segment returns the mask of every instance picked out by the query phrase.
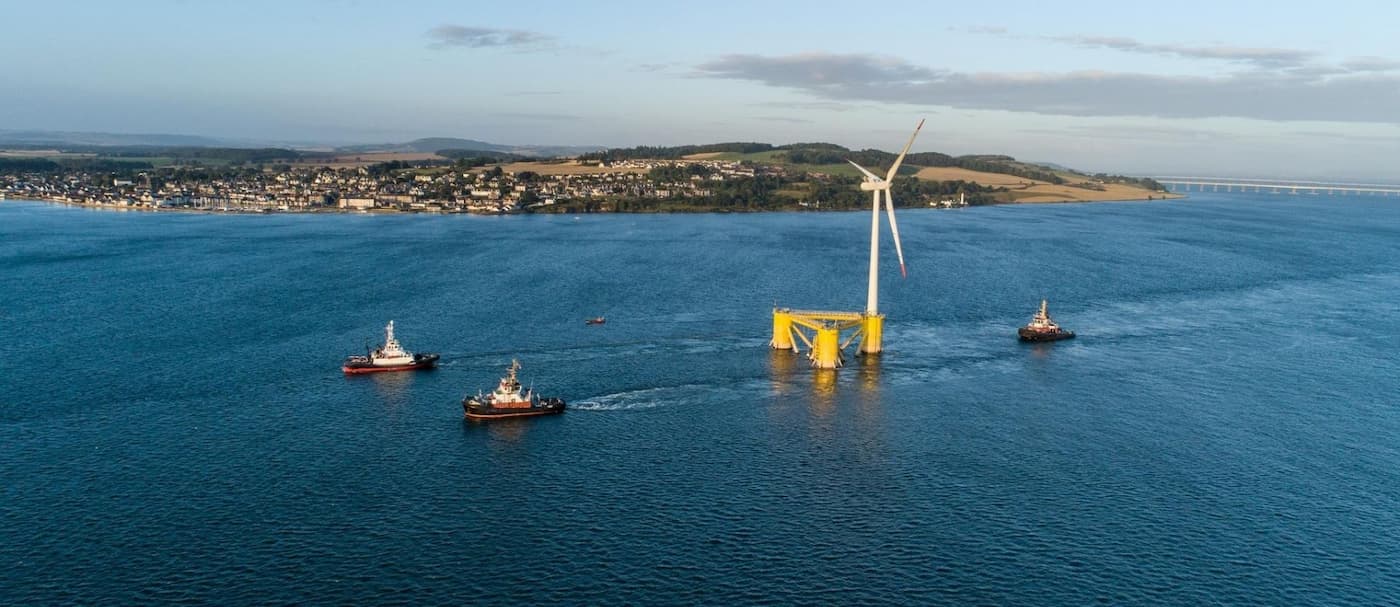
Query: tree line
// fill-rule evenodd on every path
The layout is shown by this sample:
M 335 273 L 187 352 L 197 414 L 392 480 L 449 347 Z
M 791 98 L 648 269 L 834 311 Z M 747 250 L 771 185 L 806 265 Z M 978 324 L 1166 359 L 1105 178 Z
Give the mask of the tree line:
M 730 153 L 749 154 L 774 151 L 773 161 L 801 165 L 819 165 L 842 164 L 849 160 L 874 171 L 883 166 L 890 166 L 898 155 L 893 153 L 875 149 L 853 150 L 836 144 L 819 142 L 789 144 L 780 146 L 751 142 L 728 142 L 715 144 L 672 146 L 642 146 L 612 149 L 580 156 L 580 160 L 608 162 L 643 159 L 680 159 L 693 154 L 710 153 Z M 1050 170 L 1035 168 L 1018 162 L 1010 156 L 994 155 L 977 155 L 955 156 L 934 152 L 917 152 L 906 155 L 903 173 L 915 173 L 918 167 L 954 167 L 977 171 L 1007 174 L 1057 184 L 1065 183 L 1064 179 Z
M 595 199 L 566 200 L 552 206 L 528 209 L 533 212 L 554 213 L 625 212 L 640 213 L 669 212 L 748 212 L 808 209 L 833 210 L 869 208 L 871 195 L 858 189 L 860 180 L 853 177 L 799 173 L 791 175 L 762 175 L 705 182 L 705 195 L 662 198 L 651 196 L 618 196 Z M 891 186 L 896 207 L 918 207 L 963 194 L 970 205 L 992 204 L 994 188 L 964 181 L 926 181 L 911 177 L 899 177 Z M 690 176 L 685 167 L 656 167 L 647 176 L 665 182 L 686 181 Z
M 61 158 L 57 159 L 35 158 L 0 158 L 0 172 L 57 173 L 71 171 L 106 172 L 128 175 L 144 170 L 153 169 L 151 162 L 99 158 Z

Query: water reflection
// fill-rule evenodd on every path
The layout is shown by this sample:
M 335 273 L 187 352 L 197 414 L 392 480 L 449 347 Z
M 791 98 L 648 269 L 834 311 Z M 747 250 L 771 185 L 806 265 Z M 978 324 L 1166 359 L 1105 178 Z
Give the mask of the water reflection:
M 861 358 L 856 374 L 856 381 L 858 388 L 858 414 L 863 418 L 871 418 L 879 412 L 881 397 L 881 385 L 880 381 L 882 356 L 878 355 L 866 355 Z
M 806 400 L 812 413 L 820 417 L 829 416 L 835 408 L 838 374 L 836 370 L 813 369 L 806 357 L 797 352 L 782 350 L 770 350 L 768 361 L 770 383 L 774 405 L 789 402 L 788 397 L 795 397 L 800 402 L 804 393 L 810 392 Z M 805 382 L 810 377 L 810 385 Z
M 770 349 L 768 363 L 770 375 L 770 384 L 774 395 L 783 395 L 792 391 L 796 373 L 803 360 L 800 354 L 791 351 Z
M 839 371 L 834 369 L 813 369 L 811 411 L 818 417 L 827 418 L 835 409 Z
M 813 369 L 805 357 L 789 351 L 771 350 L 768 360 L 770 386 L 776 403 L 785 401 L 787 397 L 801 397 L 805 394 L 809 411 L 816 418 L 827 418 L 836 413 L 842 401 L 840 394 L 842 383 L 846 383 L 848 390 L 853 383 L 856 390 L 845 399 L 850 402 L 852 395 L 858 410 L 853 413 L 862 417 L 878 417 L 881 401 L 881 377 L 882 369 L 880 356 L 861 356 L 851 364 L 839 369 Z
M 408 372 L 392 372 L 388 373 L 374 373 L 367 378 L 373 382 L 375 391 L 385 405 L 394 410 L 402 409 L 408 406 L 411 395 L 411 388 L 414 378 L 414 373 Z
M 1036 342 L 1028 344 L 1031 351 L 1032 358 L 1039 360 L 1048 360 L 1053 349 L 1054 343 Z
M 887 390 L 881 378 L 883 370 L 879 356 L 861 356 L 839 369 L 807 369 L 792 371 L 792 398 L 800 400 L 805 397 L 805 408 L 795 407 L 782 410 L 779 431 L 785 440 L 797 440 L 804 452 L 815 458 L 806 460 L 810 477 L 825 483 L 834 480 L 852 486 L 888 486 L 896 481 L 888 479 L 887 468 L 889 457 L 885 436 L 887 430 L 883 397 Z M 801 428 L 800 439 L 792 430 Z M 801 381 L 810 378 L 810 384 L 804 386 Z
M 538 420 L 527 418 L 517 419 L 499 419 L 487 421 L 467 421 L 467 426 L 484 427 L 488 433 L 493 447 L 514 446 L 524 437 L 530 424 Z
M 881 370 L 881 365 L 882 357 L 878 355 L 865 355 L 861 359 L 857 368 L 857 376 L 858 384 L 861 389 L 862 393 L 871 393 L 878 396 L 880 386 L 879 381 Z
M 852 439 L 850 446 L 851 461 L 867 479 L 884 478 L 889 458 L 889 453 L 885 441 L 887 428 L 885 411 L 894 407 L 887 407 L 884 383 L 880 380 L 884 370 L 881 355 L 864 356 L 856 375 L 857 388 L 854 405 L 855 409 L 851 417 Z
M 495 456 L 504 456 L 508 462 L 525 445 L 523 441 L 531 425 L 548 421 L 533 417 L 488 419 L 490 420 L 472 419 L 464 417 L 462 421 L 464 436 L 475 436 L 479 438 L 484 434 L 487 440 L 487 445 Z

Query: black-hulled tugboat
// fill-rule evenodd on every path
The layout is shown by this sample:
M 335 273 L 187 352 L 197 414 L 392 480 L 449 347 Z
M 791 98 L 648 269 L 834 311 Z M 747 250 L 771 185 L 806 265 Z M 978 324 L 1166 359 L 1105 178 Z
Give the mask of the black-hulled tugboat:
M 1018 334 L 1021 341 L 1036 342 L 1054 341 L 1074 338 L 1076 333 L 1060 328 L 1048 315 L 1046 300 L 1042 300 L 1041 306 L 1028 325 L 1019 329 Z
M 534 394 L 532 389 L 523 391 L 516 374 L 521 365 L 513 359 L 507 375 L 501 378 L 499 385 L 492 393 L 484 395 L 479 392 L 476 396 L 464 398 L 462 402 L 466 419 L 478 420 L 545 415 L 561 413 L 565 410 L 565 401 L 559 398 L 542 398 Z
M 428 369 L 434 367 L 439 358 L 439 354 L 431 353 L 414 353 L 404 350 L 396 340 L 394 334 L 394 324 L 392 320 L 387 323 L 385 343 L 381 347 L 362 356 L 349 356 L 341 367 L 346 374 L 357 374 Z

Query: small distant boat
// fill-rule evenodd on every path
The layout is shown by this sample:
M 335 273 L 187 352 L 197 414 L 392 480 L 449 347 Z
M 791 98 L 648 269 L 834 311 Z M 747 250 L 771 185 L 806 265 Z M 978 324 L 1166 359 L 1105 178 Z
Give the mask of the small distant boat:
M 605 323 L 606 321 L 604 316 L 597 317 L 586 319 L 585 323 L 588 325 L 600 325 Z
M 437 353 L 414 353 L 404 350 L 394 336 L 394 324 L 391 319 L 385 329 L 386 336 L 384 345 L 362 356 L 351 356 L 347 358 L 342 367 L 344 374 L 360 374 L 382 372 L 404 371 L 433 368 L 440 357 Z
M 1055 341 L 1074 338 L 1076 333 L 1061 328 L 1048 315 L 1046 300 L 1042 300 L 1042 304 L 1028 325 L 1019 329 L 1018 334 L 1021 341 L 1038 342 Z
M 484 395 L 479 392 L 476 396 L 464 398 L 462 402 L 466 419 L 478 420 L 535 416 L 562 413 L 566 408 L 565 400 L 558 398 L 542 398 L 534 394 L 532 389 L 523 391 L 516 375 L 521 365 L 513 359 L 506 376 L 502 377 L 497 388 L 492 393 Z

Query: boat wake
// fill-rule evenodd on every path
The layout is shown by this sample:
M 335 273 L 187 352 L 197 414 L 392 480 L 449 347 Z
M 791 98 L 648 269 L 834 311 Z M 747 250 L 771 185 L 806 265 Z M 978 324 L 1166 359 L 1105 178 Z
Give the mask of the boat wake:
M 570 410 L 589 411 L 622 411 L 651 409 L 663 406 L 682 406 L 705 403 L 707 394 L 712 394 L 715 390 L 714 386 L 695 384 L 658 387 L 619 392 L 583 399 L 569 405 Z
M 673 401 L 669 393 L 676 389 L 661 387 L 621 392 L 598 396 L 580 401 L 570 405 L 570 409 L 585 411 L 615 411 L 651 409 Z

